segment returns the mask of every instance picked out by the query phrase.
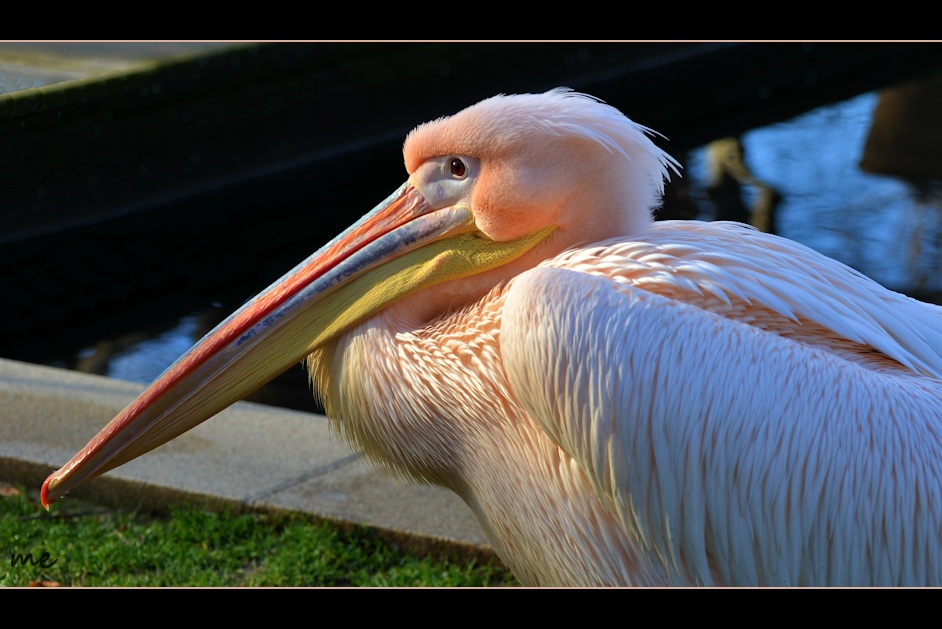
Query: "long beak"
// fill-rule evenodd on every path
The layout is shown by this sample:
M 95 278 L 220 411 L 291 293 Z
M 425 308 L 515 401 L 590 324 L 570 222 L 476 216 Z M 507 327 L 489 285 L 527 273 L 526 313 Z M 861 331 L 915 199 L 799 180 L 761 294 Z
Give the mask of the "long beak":
M 477 233 L 471 209 L 458 205 L 435 210 L 408 181 L 373 210 L 218 325 L 172 365 L 137 398 L 100 431 L 76 456 L 45 480 L 40 497 L 46 509 L 72 489 L 177 437 L 259 388 L 323 344 L 407 294 L 432 285 L 499 266 L 521 255 L 548 235 L 549 229 L 507 244 L 490 240 Z

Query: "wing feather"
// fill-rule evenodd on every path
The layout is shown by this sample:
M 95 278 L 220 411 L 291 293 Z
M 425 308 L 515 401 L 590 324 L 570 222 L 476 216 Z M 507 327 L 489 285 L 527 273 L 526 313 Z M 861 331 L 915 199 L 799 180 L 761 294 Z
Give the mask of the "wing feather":
M 637 243 L 608 243 L 591 254 L 571 254 L 517 277 L 508 290 L 502 320 L 501 347 L 510 387 L 534 420 L 586 472 L 602 502 L 619 518 L 628 536 L 678 582 L 795 585 L 837 581 L 865 585 L 874 573 L 885 583 L 942 582 L 938 535 L 942 522 L 942 383 L 934 370 L 942 366 L 937 335 L 928 330 L 939 313 L 882 293 L 848 297 L 834 291 L 866 285 L 848 268 L 835 280 L 824 270 L 803 271 L 784 250 L 770 252 L 766 259 L 792 260 L 790 269 L 760 273 L 762 263 L 729 265 L 740 258 L 724 252 L 698 267 L 696 253 L 706 248 L 682 242 L 685 264 L 675 264 L 662 246 L 655 264 Z M 835 336 L 879 344 L 881 351 L 918 371 L 873 369 L 816 345 L 751 324 L 743 306 L 730 317 L 703 307 L 718 304 L 717 291 L 727 295 L 730 303 L 768 310 L 797 327 L 812 321 Z M 625 260 L 612 265 L 612 251 Z M 593 266 L 592 254 L 606 263 Z
M 777 326 L 791 325 L 798 332 L 802 322 L 815 323 L 839 337 L 876 350 L 920 373 L 942 379 L 942 308 L 891 291 L 849 267 L 794 241 L 764 233 L 746 225 L 732 222 L 661 221 L 636 240 L 614 239 L 583 249 L 576 249 L 547 262 L 543 266 L 569 268 L 635 285 L 640 288 L 693 303 L 695 295 L 712 295 L 717 303 L 727 306 L 724 316 L 735 317 L 728 309 L 736 300 L 753 312 L 761 307 L 778 316 Z

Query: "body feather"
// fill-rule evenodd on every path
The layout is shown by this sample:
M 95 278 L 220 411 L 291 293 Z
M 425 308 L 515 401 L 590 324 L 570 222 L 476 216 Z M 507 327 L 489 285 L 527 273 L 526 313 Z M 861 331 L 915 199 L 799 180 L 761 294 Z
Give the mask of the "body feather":
M 409 476 L 455 489 L 478 515 L 501 556 L 524 583 L 558 585 L 737 585 L 890 584 L 942 583 L 939 548 L 942 543 L 942 379 L 926 372 L 938 364 L 937 308 L 893 293 L 838 263 L 790 242 L 736 224 L 658 224 L 636 239 L 614 239 L 564 253 L 512 279 L 469 308 L 423 326 L 390 310 L 346 335 L 330 358 L 311 362 L 341 369 L 315 377 L 315 386 L 327 392 L 329 415 L 344 418 L 340 429 L 375 460 Z M 449 464 L 430 470 L 438 448 L 450 448 Z M 847 309 L 823 305 L 837 292 L 850 295 Z M 911 330 L 910 335 L 891 334 L 881 323 L 891 320 Z M 513 487 L 530 485 L 524 506 Z M 386 382 L 408 382 L 391 396 Z M 416 449 L 415 441 L 433 435 L 436 440 Z M 590 531 L 566 528 L 594 522 Z

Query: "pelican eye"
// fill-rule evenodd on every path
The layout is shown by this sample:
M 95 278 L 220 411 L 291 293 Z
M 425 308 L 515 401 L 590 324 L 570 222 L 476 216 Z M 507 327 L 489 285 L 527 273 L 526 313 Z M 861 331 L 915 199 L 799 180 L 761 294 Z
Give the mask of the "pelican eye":
M 410 180 L 428 202 L 430 206 L 438 209 L 453 205 L 469 195 L 480 169 L 480 163 L 476 158 L 464 155 L 447 154 L 425 160 L 411 175 Z
M 449 167 L 451 175 L 457 178 L 464 178 L 467 173 L 467 167 L 463 160 L 457 157 L 450 158 Z

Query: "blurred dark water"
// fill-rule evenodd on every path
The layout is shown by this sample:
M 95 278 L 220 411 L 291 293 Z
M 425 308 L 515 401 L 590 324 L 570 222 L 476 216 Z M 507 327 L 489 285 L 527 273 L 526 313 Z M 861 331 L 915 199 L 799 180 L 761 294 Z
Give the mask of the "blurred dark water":
M 764 188 L 774 191 L 779 202 L 775 209 L 775 233 L 807 245 L 854 268 L 890 288 L 925 300 L 936 301 L 942 291 L 942 191 L 937 180 L 918 171 L 915 179 L 885 172 L 867 172 L 860 166 L 866 156 L 873 163 L 886 164 L 887 171 L 900 161 L 885 155 L 888 148 L 902 152 L 908 148 L 903 138 L 898 146 L 875 149 L 871 143 L 870 151 L 881 153 L 879 158 L 866 153 L 880 94 L 867 93 L 833 106 L 822 107 L 797 118 L 750 131 L 740 138 L 743 160 L 758 184 L 745 184 L 742 196 L 749 207 L 761 202 Z M 699 206 L 705 210 L 699 218 L 712 218 L 716 215 L 704 183 L 710 184 L 711 146 L 696 149 L 688 155 L 688 171 Z M 922 126 L 914 131 L 923 136 L 935 133 L 939 141 L 936 155 L 922 156 L 919 167 L 925 168 L 934 160 L 936 172 L 942 171 L 942 132 Z
M 669 183 L 661 218 L 734 219 L 756 222 L 774 232 L 800 242 L 853 267 L 890 288 L 929 302 L 942 303 L 942 191 L 938 183 L 942 176 L 942 132 L 918 114 L 920 110 L 937 111 L 942 97 L 939 80 L 931 79 L 908 90 L 929 104 L 898 106 L 896 115 L 875 116 L 882 104 L 900 98 L 898 91 L 871 92 L 785 120 L 687 150 L 675 148 L 677 139 L 660 143 L 684 164 L 684 176 Z M 35 359 L 21 353 L 16 358 L 146 383 L 154 379 L 199 338 L 255 292 L 256 286 L 217 295 L 208 290 L 201 307 L 180 312 L 166 306 L 167 317 L 159 324 L 114 336 L 104 333 L 78 350 L 58 355 L 38 350 Z M 318 411 L 300 365 L 255 396 L 253 400 L 305 410 Z M 401 172 L 401 164 L 388 164 L 391 172 Z

